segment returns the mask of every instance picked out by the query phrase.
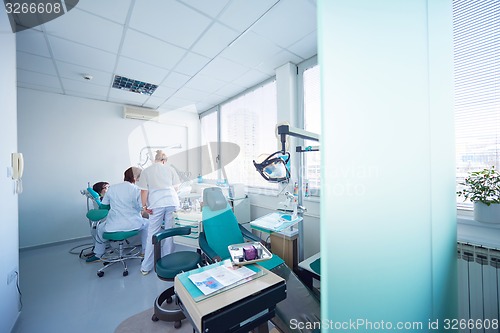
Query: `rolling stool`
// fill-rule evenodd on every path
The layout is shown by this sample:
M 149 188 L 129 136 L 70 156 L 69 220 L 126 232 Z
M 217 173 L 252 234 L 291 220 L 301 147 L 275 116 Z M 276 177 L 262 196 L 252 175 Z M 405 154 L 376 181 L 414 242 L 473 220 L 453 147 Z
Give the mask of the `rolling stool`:
M 123 276 L 128 276 L 128 270 L 126 260 L 135 259 L 143 259 L 140 255 L 140 249 L 134 253 L 124 253 L 125 248 L 124 245 L 128 238 L 135 236 L 139 233 L 139 230 L 132 230 L 129 231 L 103 232 L 103 238 L 110 241 L 114 241 L 118 242 L 119 248 L 119 252 L 117 256 L 109 257 L 105 254 L 101 259 L 105 266 L 98 270 L 97 273 L 98 277 L 102 277 L 104 274 L 104 270 L 116 263 L 121 262 L 124 268 Z
M 156 274 L 161 280 L 168 281 L 173 281 L 176 275 L 183 272 L 198 268 L 202 261 L 201 255 L 193 251 L 184 251 L 174 252 L 161 257 L 161 241 L 166 238 L 181 235 L 188 235 L 192 232 L 190 227 L 175 227 L 158 233 L 152 236 L 152 240 L 154 247 L 154 266 Z M 154 305 L 154 313 L 151 320 L 156 321 L 161 320 L 163 321 L 174 322 L 174 328 L 180 328 L 182 324 L 181 320 L 186 318 L 180 308 L 172 309 L 165 309 L 160 306 L 165 302 L 172 303 L 172 298 L 175 294 L 173 285 L 160 294 L 156 299 Z

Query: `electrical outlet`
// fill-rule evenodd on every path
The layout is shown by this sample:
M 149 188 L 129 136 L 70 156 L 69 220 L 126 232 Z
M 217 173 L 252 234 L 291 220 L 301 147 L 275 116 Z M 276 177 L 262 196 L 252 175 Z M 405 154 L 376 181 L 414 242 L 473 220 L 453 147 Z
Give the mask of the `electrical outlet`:
M 7 276 L 7 284 L 8 286 L 11 282 L 15 280 L 17 276 L 17 272 L 14 270 L 10 272 Z

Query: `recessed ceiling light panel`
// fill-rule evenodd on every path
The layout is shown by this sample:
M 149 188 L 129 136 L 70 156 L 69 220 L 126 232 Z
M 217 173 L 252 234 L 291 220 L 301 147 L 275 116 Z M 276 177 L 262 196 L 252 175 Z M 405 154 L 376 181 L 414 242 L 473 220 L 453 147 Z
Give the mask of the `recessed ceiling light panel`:
M 121 76 L 115 75 L 114 78 L 112 87 L 115 88 L 132 92 L 146 95 L 151 96 L 154 92 L 158 86 L 158 85 L 131 79 Z

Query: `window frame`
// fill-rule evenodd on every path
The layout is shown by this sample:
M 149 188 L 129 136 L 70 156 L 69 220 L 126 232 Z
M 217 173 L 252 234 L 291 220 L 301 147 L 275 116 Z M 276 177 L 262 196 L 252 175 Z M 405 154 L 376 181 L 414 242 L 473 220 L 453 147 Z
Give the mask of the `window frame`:
M 298 110 L 297 125 L 300 128 L 305 129 L 305 101 L 304 97 L 305 93 L 304 88 L 304 72 L 311 68 L 319 65 L 317 55 L 302 62 L 297 65 L 297 103 L 298 101 L 297 110 Z M 321 196 L 321 188 L 314 188 L 314 189 L 309 197 L 318 198 Z M 302 164 L 305 169 L 306 165 L 306 153 L 302 153 L 300 158 L 302 158 Z M 309 179 L 304 169 L 303 179 Z M 304 145 L 304 140 L 301 140 L 299 144 Z

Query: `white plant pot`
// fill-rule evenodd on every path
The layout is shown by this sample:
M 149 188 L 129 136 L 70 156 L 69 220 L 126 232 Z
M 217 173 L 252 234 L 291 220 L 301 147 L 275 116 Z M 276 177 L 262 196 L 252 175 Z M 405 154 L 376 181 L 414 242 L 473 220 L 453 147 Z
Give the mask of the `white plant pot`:
M 500 204 L 490 204 L 489 206 L 480 202 L 474 202 L 474 220 L 485 223 L 500 223 Z

